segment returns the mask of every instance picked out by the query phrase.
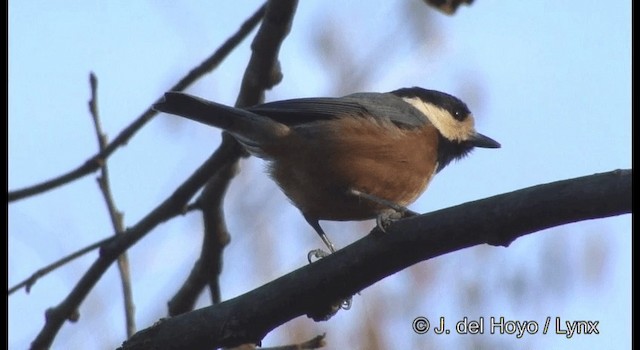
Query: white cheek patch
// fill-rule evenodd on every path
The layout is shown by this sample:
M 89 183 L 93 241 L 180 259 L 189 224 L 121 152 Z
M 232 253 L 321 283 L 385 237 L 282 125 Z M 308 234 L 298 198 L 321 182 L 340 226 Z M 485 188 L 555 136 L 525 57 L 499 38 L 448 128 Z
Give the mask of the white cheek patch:
M 469 115 L 465 120 L 461 121 L 456 120 L 449 112 L 444 109 L 429 103 L 426 103 L 416 97 L 409 98 L 405 97 L 402 99 L 417 109 L 426 116 L 429 120 L 444 137 L 450 140 L 460 141 L 464 141 L 469 139 L 476 134 L 474 127 L 474 121 L 473 116 Z

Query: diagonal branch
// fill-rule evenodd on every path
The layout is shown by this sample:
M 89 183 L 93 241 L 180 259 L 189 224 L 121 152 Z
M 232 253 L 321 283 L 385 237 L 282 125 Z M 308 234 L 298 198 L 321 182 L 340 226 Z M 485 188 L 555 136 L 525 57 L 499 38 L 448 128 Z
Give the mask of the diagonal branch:
M 102 246 L 116 237 L 112 236 L 91 244 L 72 253 L 34 272 L 30 277 L 8 289 L 8 295 L 10 295 L 23 287 L 25 287 L 26 292 L 29 293 L 31 289 L 38 279 L 73 260 L 89 252 Z
M 307 314 L 318 320 L 323 317 L 318 312 L 390 275 L 421 261 L 483 243 L 506 246 L 519 237 L 548 228 L 578 221 L 631 213 L 631 169 L 610 172 L 539 185 L 402 220 L 390 226 L 385 235 L 376 229 L 373 233 L 325 258 L 304 267 L 234 299 L 172 318 L 161 320 L 151 327 L 137 333 L 123 344 L 121 349 L 126 350 L 187 348 L 192 349 L 209 349 L 249 342 L 258 343 L 272 329 L 296 317 Z
M 87 160 L 77 168 L 55 178 L 26 188 L 8 192 L 8 202 L 14 201 L 38 194 L 63 185 L 94 172 L 98 170 L 103 162 L 118 148 L 128 142 L 132 136 L 157 114 L 153 109 L 149 108 L 118 135 L 113 140 L 113 141 L 102 150 Z M 205 74 L 215 69 L 242 40 L 252 31 L 262 18 L 265 12 L 265 6 L 263 5 L 246 21 L 236 33 L 232 36 L 212 55 L 191 71 L 169 90 L 174 91 L 182 91 L 196 81 Z M 155 103 L 161 102 L 158 99 Z

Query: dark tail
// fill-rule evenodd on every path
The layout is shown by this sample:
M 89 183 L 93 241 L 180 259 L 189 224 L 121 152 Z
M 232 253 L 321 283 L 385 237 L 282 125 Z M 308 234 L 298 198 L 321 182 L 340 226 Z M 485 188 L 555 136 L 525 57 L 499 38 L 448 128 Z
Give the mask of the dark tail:
M 153 105 L 153 109 L 157 111 L 176 115 L 200 122 L 204 124 L 226 130 L 239 138 L 254 144 L 261 144 L 273 142 L 275 138 L 279 138 L 289 132 L 289 127 L 263 116 L 239 108 L 231 107 L 206 100 L 186 94 L 178 92 L 166 92 L 162 101 Z

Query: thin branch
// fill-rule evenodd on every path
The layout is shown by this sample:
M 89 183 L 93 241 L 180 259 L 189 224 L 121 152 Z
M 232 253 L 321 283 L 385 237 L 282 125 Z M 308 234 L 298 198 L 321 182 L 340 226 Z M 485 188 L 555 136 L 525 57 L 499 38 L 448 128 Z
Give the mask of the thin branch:
M 201 253 L 185 282 L 168 304 L 169 316 L 175 316 L 192 310 L 200 294 L 206 285 L 209 285 L 213 303 L 220 303 L 220 293 L 218 281 L 218 277 L 222 270 L 222 250 L 231 240 L 225 223 L 222 202 L 230 181 L 237 171 L 237 162 L 230 162 L 218 170 L 216 174 L 209 180 L 197 202 L 203 213 L 204 223 L 204 232 Z
M 204 222 L 204 238 L 200 257 L 196 262 L 189 276 L 177 293 L 168 303 L 169 315 L 173 316 L 192 310 L 197 298 L 204 288 L 208 284 L 213 304 L 221 302 L 220 293 L 219 276 L 222 271 L 222 259 L 224 247 L 229 243 L 230 236 L 226 227 L 222 205 L 224 194 L 231 179 L 235 175 L 236 161 L 231 161 L 210 179 L 197 201 L 198 206 L 202 209 Z M 243 107 L 257 104 L 264 100 L 264 91 L 271 88 L 281 81 L 282 73 L 277 59 L 281 45 L 290 30 L 297 3 L 297 1 L 269 1 L 263 22 L 252 43 L 252 54 L 244 75 L 240 93 L 236 102 L 236 107 Z M 223 144 L 237 142 L 230 135 L 223 133 Z
M 29 293 L 32 286 L 36 283 L 38 279 L 71 261 L 91 251 L 100 247 L 110 241 L 114 239 L 114 237 L 109 237 L 97 242 L 92 244 L 79 250 L 48 265 L 38 270 L 25 280 L 15 285 L 8 290 L 8 295 L 10 295 L 21 288 L 25 287 L 27 293 Z
M 46 312 L 46 323 L 31 345 L 33 349 L 42 349 L 49 348 L 55 336 L 66 319 L 75 312 L 86 296 L 108 268 L 117 258 L 121 254 L 161 223 L 175 216 L 182 214 L 184 207 L 189 200 L 206 182 L 212 173 L 227 162 L 229 157 L 235 157 L 240 151 L 238 145 L 228 143 L 225 147 L 221 147 L 208 159 L 181 185 L 165 200 L 136 224 L 119 235 L 115 235 L 112 240 L 101 246 L 100 256 L 84 274 L 69 294 L 60 304 Z
M 126 330 L 128 338 L 136 332 L 135 317 L 135 307 L 133 299 L 129 263 L 128 257 L 126 251 L 118 256 L 117 263 L 123 291 L 123 295 Z M 100 168 L 101 174 L 97 180 L 105 201 L 112 224 L 116 234 L 120 234 L 124 231 L 123 216 L 122 212 L 118 210 L 115 204 L 110 186 L 109 173 L 106 158 Z M 89 102 L 89 109 L 94 125 L 100 151 L 105 150 L 107 143 L 107 137 L 102 130 L 99 115 L 97 95 L 97 90 L 98 82 L 95 74 L 90 73 L 91 98 Z
M 160 321 L 125 341 L 120 349 L 127 350 L 188 348 L 193 349 L 209 349 L 251 342 L 259 344 L 262 338 L 274 328 L 298 316 L 307 315 L 318 321 L 325 316 L 317 312 L 361 290 L 386 277 L 421 261 L 483 243 L 507 246 L 516 238 L 548 228 L 578 221 L 631 213 L 631 190 L 632 170 L 618 170 L 611 172 L 540 185 L 401 220 L 392 225 L 383 233 L 376 229 L 371 234 L 325 258 L 297 270 L 243 295 L 225 302 Z
M 103 162 L 118 148 L 128 142 L 132 136 L 157 114 L 157 112 L 149 108 L 118 135 L 114 139 L 105 149 L 91 157 L 78 167 L 71 171 L 55 178 L 26 188 L 8 192 L 8 202 L 14 201 L 38 194 L 68 183 L 98 170 Z M 216 68 L 228 55 L 256 26 L 262 18 L 265 12 L 265 4 L 248 19 L 243 24 L 237 32 L 232 36 L 212 55 L 191 71 L 169 90 L 174 91 L 182 91 L 196 81 L 205 74 Z M 158 98 L 155 103 L 160 102 Z
M 231 180 L 237 172 L 237 166 L 238 162 L 228 165 L 228 169 L 224 169 L 226 174 L 220 173 L 218 177 L 210 179 L 200 196 L 200 200 L 202 209 L 205 235 L 203 246 L 203 257 L 206 268 L 203 269 L 209 291 L 212 304 L 219 304 L 222 300 L 219 279 L 223 266 L 223 254 L 225 247 L 229 244 L 231 237 L 225 224 L 223 205 L 224 196 Z

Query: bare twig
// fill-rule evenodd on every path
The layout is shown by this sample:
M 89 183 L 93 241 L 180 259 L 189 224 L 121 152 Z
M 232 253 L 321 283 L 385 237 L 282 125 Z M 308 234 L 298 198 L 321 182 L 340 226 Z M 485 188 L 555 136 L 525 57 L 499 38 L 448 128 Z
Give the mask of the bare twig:
M 118 148 L 128 142 L 130 138 L 150 120 L 157 112 L 149 108 L 118 135 L 114 138 L 112 142 L 101 151 L 88 159 L 82 165 L 71 171 L 55 178 L 26 188 L 8 192 L 8 201 L 11 202 L 44 192 L 75 180 L 98 170 L 102 163 Z M 212 55 L 191 71 L 169 90 L 174 91 L 182 91 L 205 74 L 216 68 L 222 61 L 255 27 L 263 17 L 265 10 L 264 4 L 244 23 L 236 33 L 232 36 Z M 157 99 L 155 103 L 161 102 Z
M 31 288 L 36 282 L 39 278 L 75 259 L 101 246 L 114 239 L 114 237 L 109 237 L 97 242 L 92 244 L 79 250 L 48 265 L 38 270 L 28 278 L 12 287 L 8 291 L 8 295 L 10 295 L 23 287 L 25 287 L 27 293 L 29 293 Z
M 237 172 L 237 166 L 238 162 L 231 164 L 225 169 L 221 169 L 225 173 L 219 172 L 217 177 L 211 178 L 203 190 L 199 198 L 202 207 L 204 227 L 203 258 L 206 268 L 203 270 L 209 289 L 212 304 L 216 304 L 222 302 L 220 288 L 219 277 L 222 272 L 223 262 L 223 251 L 230 241 L 231 237 L 226 226 L 224 218 L 223 202 L 224 196 L 231 180 Z
M 175 216 L 182 214 L 184 207 L 189 200 L 206 182 L 212 173 L 227 162 L 229 157 L 233 157 L 240 152 L 238 145 L 232 143 L 221 147 L 208 159 L 181 185 L 165 200 L 136 224 L 119 235 L 115 235 L 112 240 L 101 246 L 100 256 L 85 273 L 69 294 L 60 304 L 46 312 L 46 323 L 31 345 L 33 349 L 40 349 L 49 348 L 55 336 L 66 319 L 73 314 L 89 292 L 116 258 L 161 223 Z
M 611 172 L 540 185 L 397 221 L 387 229 L 386 235 L 375 228 L 373 233 L 325 258 L 297 270 L 243 295 L 225 302 L 159 321 L 153 326 L 137 333 L 123 344 L 122 350 L 163 349 L 184 348 L 202 350 L 251 342 L 257 343 L 274 328 L 294 318 L 305 314 L 318 316 L 317 311 L 357 292 L 390 275 L 424 260 L 483 243 L 506 246 L 517 238 L 537 231 L 577 221 L 620 215 L 631 212 L 631 170 L 619 170 Z
M 135 307 L 133 299 L 129 263 L 128 257 L 126 251 L 118 256 L 117 263 L 123 291 L 123 296 L 127 336 L 129 337 L 134 334 L 136 330 L 135 319 Z M 101 175 L 97 178 L 100 190 L 103 195 L 114 230 L 116 234 L 121 234 L 124 230 L 123 216 L 122 212 L 118 210 L 115 204 L 110 186 L 108 166 L 105 158 L 105 160 L 100 168 Z M 97 95 L 97 90 L 98 82 L 94 73 L 90 73 L 91 98 L 89 102 L 89 109 L 94 125 L 100 151 L 105 150 L 107 143 L 107 137 L 102 130 L 99 115 Z
M 230 242 L 230 236 L 225 224 L 222 203 L 227 187 L 237 170 L 237 162 L 230 162 L 218 170 L 215 175 L 209 180 L 197 202 L 203 213 L 204 223 L 204 233 L 201 253 L 185 282 L 168 304 L 169 316 L 175 316 L 192 310 L 199 295 L 208 283 L 213 303 L 220 303 L 220 293 L 218 277 L 222 270 L 222 250 Z
M 204 239 L 200 257 L 194 266 L 188 278 L 173 298 L 169 301 L 169 315 L 174 316 L 188 311 L 192 309 L 199 294 L 208 284 L 213 304 L 220 302 L 220 288 L 218 278 L 222 270 L 222 258 L 224 247 L 228 244 L 230 237 L 225 224 L 222 208 L 222 200 L 227 187 L 231 179 L 235 174 L 235 161 L 231 161 L 211 178 L 197 201 L 198 206 L 202 209 L 204 222 Z M 258 104 L 264 100 L 264 91 L 271 88 L 281 81 L 282 73 L 277 59 L 282 42 L 289 32 L 298 1 L 270 1 L 262 24 L 252 43 L 252 55 L 244 75 L 241 89 L 236 104 L 238 108 Z M 223 137 L 223 144 L 237 142 L 231 136 L 225 133 Z

